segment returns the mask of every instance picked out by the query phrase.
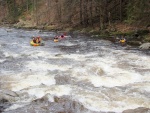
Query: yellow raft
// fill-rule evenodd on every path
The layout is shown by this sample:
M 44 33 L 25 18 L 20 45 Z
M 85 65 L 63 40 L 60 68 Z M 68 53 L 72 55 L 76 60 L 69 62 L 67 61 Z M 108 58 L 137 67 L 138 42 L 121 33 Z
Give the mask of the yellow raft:
M 126 41 L 125 39 L 122 39 L 118 42 L 123 43 L 127 42 Z
M 58 42 L 58 39 L 54 39 L 54 42 Z
M 30 45 L 35 46 L 44 46 L 44 43 L 35 43 L 32 41 L 30 41 Z

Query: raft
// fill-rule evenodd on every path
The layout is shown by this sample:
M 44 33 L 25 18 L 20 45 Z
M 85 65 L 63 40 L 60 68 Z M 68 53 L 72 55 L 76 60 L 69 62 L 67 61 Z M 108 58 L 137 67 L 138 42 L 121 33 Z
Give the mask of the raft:
M 58 39 L 54 39 L 54 42 L 58 42 Z
M 122 43 L 125 43 L 126 41 L 127 40 L 123 39 L 118 42 Z
M 44 46 L 44 43 L 35 43 L 32 41 L 30 41 L 30 45 L 33 46 Z

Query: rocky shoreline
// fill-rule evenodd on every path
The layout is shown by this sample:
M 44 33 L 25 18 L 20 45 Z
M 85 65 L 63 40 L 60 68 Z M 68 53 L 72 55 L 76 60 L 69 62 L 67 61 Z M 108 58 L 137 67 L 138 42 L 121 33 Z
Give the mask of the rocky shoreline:
M 2 90 L 1 88 L 0 95 L 0 113 L 23 113 L 30 112 L 28 113 L 39 111 L 37 112 L 46 113 L 50 112 L 55 113 L 86 113 L 84 112 L 93 113 L 117 113 L 115 112 L 105 112 L 101 111 L 97 112 L 98 111 L 92 111 L 84 107 L 82 104 L 71 99 L 71 97 L 67 96 L 58 97 L 56 96 L 54 97 L 54 101 L 52 102 L 48 101 L 48 95 L 45 96 L 39 99 L 35 100 L 28 104 L 23 107 L 15 109 L 16 110 L 12 110 L 6 109 L 10 107 L 12 102 L 18 98 L 21 98 L 22 94 L 17 93 L 9 90 Z M 122 113 L 150 113 L 150 109 L 149 108 L 141 107 L 137 107 L 139 108 L 132 109 L 128 109 L 123 111 Z

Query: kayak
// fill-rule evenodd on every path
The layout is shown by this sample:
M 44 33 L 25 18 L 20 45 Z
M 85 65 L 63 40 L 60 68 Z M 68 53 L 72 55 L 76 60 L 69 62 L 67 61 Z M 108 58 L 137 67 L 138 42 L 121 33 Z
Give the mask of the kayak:
M 35 46 L 44 46 L 44 43 L 35 43 L 32 41 L 30 41 L 30 45 Z

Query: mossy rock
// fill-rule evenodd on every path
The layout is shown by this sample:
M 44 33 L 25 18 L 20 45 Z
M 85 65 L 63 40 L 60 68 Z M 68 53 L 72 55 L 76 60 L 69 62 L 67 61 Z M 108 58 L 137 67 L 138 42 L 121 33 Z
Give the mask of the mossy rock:
M 127 43 L 130 45 L 135 46 L 139 46 L 143 43 L 142 42 L 138 41 L 129 41 Z

